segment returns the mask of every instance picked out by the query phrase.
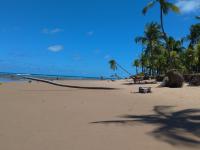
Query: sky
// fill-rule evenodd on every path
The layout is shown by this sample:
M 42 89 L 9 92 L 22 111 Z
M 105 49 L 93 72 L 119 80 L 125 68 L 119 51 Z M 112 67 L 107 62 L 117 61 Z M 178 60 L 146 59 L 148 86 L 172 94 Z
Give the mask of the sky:
M 108 60 L 114 59 L 131 73 L 135 73 L 135 69 L 132 65 L 133 60 L 139 57 L 141 53 L 141 45 L 134 43 L 135 36 L 142 36 L 144 31 L 145 24 L 152 21 L 159 22 L 159 9 L 158 5 L 151 9 L 145 17 L 141 12 L 143 8 L 150 0 L 1 0 L 0 9 L 0 16 L 1 20 L 0 27 L 0 72 L 30 73 L 49 74 L 77 75 L 86 76 L 110 76 L 114 72 L 109 69 Z M 168 34 L 178 39 L 189 34 L 189 27 L 197 22 L 193 16 L 200 14 L 200 0 L 170 0 L 180 7 L 181 13 L 179 14 L 169 13 L 164 19 L 165 29 Z M 118 73 L 123 76 L 128 76 L 118 69 Z

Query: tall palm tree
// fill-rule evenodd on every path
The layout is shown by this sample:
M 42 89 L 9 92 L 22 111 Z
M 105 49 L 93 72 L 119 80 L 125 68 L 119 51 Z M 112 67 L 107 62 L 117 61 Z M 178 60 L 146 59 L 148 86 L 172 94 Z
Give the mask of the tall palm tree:
M 157 3 L 160 5 L 160 22 L 162 30 L 164 37 L 165 38 L 167 38 L 167 35 L 164 28 L 163 19 L 163 15 L 167 15 L 170 10 L 174 12 L 178 13 L 180 12 L 179 8 L 172 3 L 168 2 L 168 0 L 153 0 L 147 4 L 148 5 L 144 7 L 142 13 L 143 11 L 144 16 L 147 12 L 147 11 Z
M 159 4 L 160 8 L 160 22 L 163 35 L 163 37 L 166 43 L 166 47 L 168 51 L 168 62 L 170 65 L 171 61 L 170 54 L 170 49 L 168 48 L 167 41 L 167 35 L 164 28 L 163 17 L 163 15 L 167 15 L 170 10 L 174 12 L 178 13 L 180 12 L 179 8 L 172 3 L 170 2 L 167 1 L 169 0 L 153 0 L 147 4 L 148 5 L 144 7 L 142 13 L 143 11 L 144 16 L 147 12 L 147 11 L 157 3 Z
M 155 52 L 156 47 L 161 44 L 161 40 L 162 36 L 161 28 L 159 24 L 153 22 L 151 23 L 146 25 L 145 27 L 145 31 L 143 36 L 137 37 L 136 36 L 135 42 L 137 43 L 141 43 L 144 47 L 145 45 L 145 50 L 143 55 L 147 57 L 148 59 L 150 70 L 148 71 L 151 72 L 153 68 L 153 58 L 154 60 L 153 56 Z
M 194 48 L 194 46 L 200 42 L 200 23 L 199 23 L 192 25 L 190 28 L 190 33 L 187 37 L 188 40 L 190 41 L 189 46 L 190 48 Z

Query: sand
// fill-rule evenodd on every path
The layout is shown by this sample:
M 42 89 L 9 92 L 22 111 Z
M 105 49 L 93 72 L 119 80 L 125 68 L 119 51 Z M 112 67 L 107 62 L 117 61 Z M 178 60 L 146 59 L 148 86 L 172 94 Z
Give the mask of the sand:
M 182 89 L 159 88 L 155 85 L 146 85 L 152 87 L 153 93 L 149 94 L 141 94 L 137 93 L 139 85 L 132 85 L 126 80 L 111 82 L 113 81 L 79 81 L 71 80 L 62 82 L 75 85 L 100 86 L 120 88 L 116 90 L 92 90 L 74 89 L 50 85 L 43 83 L 35 82 L 29 83 L 25 82 L 7 83 L 0 85 L 0 150 L 124 150 L 153 150 L 157 149 L 168 150 L 179 150 L 200 149 L 200 87 L 190 87 L 186 85 Z

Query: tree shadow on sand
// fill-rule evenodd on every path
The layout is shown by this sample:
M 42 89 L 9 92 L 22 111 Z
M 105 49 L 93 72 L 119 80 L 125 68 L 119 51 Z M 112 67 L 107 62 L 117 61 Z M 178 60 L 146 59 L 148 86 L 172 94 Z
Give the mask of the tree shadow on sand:
M 156 113 L 149 115 L 129 115 L 121 116 L 122 120 L 115 120 L 105 121 L 93 122 L 91 123 L 98 124 L 96 123 L 105 124 L 112 124 L 131 125 L 135 125 L 136 122 L 155 125 L 156 129 L 149 133 L 149 134 L 153 136 L 158 140 L 160 140 L 168 143 L 174 146 L 182 146 L 195 147 L 199 147 L 200 145 L 200 109 L 187 109 L 179 111 L 173 111 L 170 109 L 174 106 L 155 106 L 153 110 Z

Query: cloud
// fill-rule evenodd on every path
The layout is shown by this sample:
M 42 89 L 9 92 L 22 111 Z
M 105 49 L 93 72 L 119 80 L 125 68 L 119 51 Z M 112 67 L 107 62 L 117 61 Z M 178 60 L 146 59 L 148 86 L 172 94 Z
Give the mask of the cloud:
M 88 36 L 93 36 L 94 35 L 94 31 L 89 31 L 85 34 Z
M 194 13 L 200 11 L 200 0 L 177 0 L 176 5 L 177 6 L 180 8 L 181 13 L 186 14 L 190 13 Z
M 42 31 L 42 33 L 47 34 L 55 34 L 61 32 L 65 31 L 64 30 L 60 28 L 56 28 L 52 29 L 44 28 Z
M 54 52 L 59 52 L 63 50 L 64 48 L 64 46 L 62 45 L 51 45 L 53 46 L 49 46 L 48 49 L 49 51 Z

